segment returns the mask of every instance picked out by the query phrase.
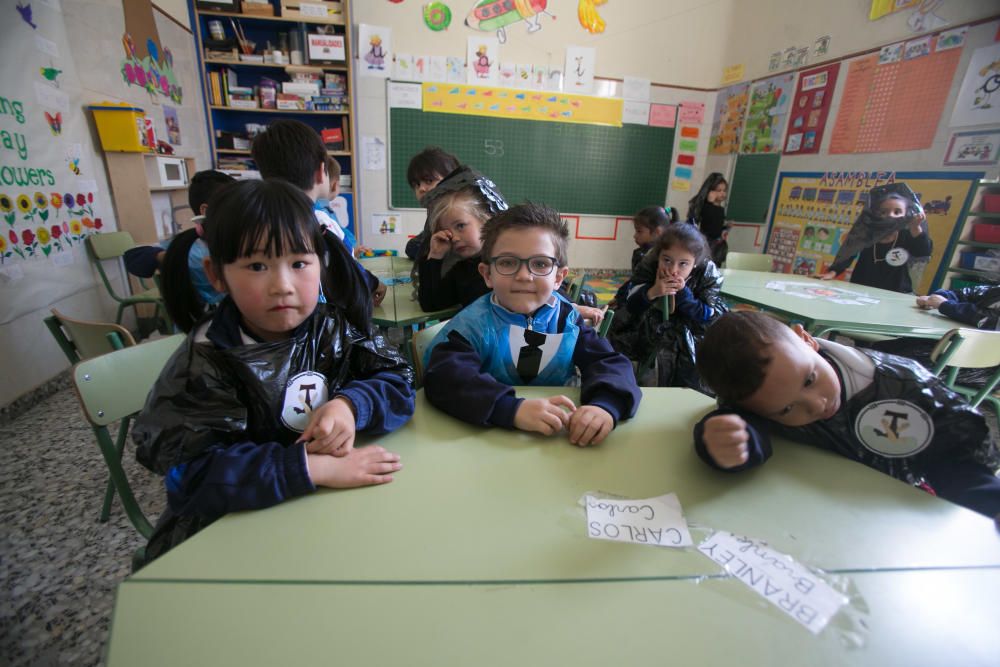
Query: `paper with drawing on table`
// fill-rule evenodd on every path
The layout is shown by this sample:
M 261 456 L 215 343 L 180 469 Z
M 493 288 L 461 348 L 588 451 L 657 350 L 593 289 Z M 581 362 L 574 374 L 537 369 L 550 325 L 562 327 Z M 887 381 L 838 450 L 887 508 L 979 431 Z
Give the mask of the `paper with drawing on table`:
M 835 589 L 816 574 L 789 556 L 770 548 L 766 543 L 760 540 L 736 535 L 725 531 L 717 531 L 698 545 L 698 550 L 704 555 L 723 567 L 726 572 L 748 586 L 786 614 L 815 634 L 819 633 L 842 606 L 848 603 L 847 597 Z
M 598 539 L 670 547 L 687 547 L 693 544 L 679 501 L 674 493 L 652 498 L 635 500 L 603 497 L 591 493 L 583 497 L 587 516 L 588 537 Z

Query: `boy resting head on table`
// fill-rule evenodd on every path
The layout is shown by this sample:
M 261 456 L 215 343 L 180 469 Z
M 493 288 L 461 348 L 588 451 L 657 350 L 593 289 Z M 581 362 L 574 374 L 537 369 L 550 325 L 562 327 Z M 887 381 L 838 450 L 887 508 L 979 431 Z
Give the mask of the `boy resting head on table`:
M 696 453 L 707 463 L 718 470 L 739 471 L 765 463 L 772 453 L 769 431 L 795 441 L 830 450 L 992 518 L 1000 514 L 1000 480 L 994 475 L 1000 459 L 983 416 L 915 360 L 815 339 L 799 325 L 789 327 L 763 313 L 740 311 L 727 313 L 709 328 L 698 350 L 697 366 L 703 380 L 718 396 L 720 407 L 702 419 L 694 429 Z
M 485 224 L 479 270 L 492 292 L 478 298 L 449 321 L 432 341 L 426 354 L 425 394 L 430 402 L 444 412 L 473 424 L 501 426 L 551 435 L 565 428 L 572 443 L 581 446 L 599 444 L 620 420 L 633 416 L 642 397 L 629 360 L 583 322 L 571 303 L 555 290 L 567 275 L 568 229 L 555 210 L 528 202 L 499 213 Z M 565 386 L 574 376 L 579 367 L 582 382 L 580 407 L 563 394 L 535 400 L 518 398 L 512 385 Z

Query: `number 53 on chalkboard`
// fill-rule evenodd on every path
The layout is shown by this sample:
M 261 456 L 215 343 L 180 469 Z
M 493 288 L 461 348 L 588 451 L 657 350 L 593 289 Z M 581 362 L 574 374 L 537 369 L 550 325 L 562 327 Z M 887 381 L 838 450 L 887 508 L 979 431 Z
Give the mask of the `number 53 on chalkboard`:
M 501 140 L 493 139 L 484 139 L 484 150 L 487 155 L 493 157 L 503 157 L 505 152 L 503 143 Z

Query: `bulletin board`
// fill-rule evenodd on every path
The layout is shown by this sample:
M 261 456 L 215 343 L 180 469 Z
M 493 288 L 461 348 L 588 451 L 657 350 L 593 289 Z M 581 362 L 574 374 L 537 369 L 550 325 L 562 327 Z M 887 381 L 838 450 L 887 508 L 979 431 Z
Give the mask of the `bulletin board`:
M 780 159 L 780 154 L 762 154 L 760 155 L 740 155 L 737 160 L 732 180 L 726 218 L 745 223 L 766 224 L 768 209 Z
M 963 49 L 954 47 L 938 51 L 937 36 L 914 40 L 920 44 L 896 44 L 885 47 L 881 52 L 856 59 L 848 64 L 846 80 L 829 147 L 830 154 L 886 152 L 926 149 L 932 144 Z
M 391 208 L 417 208 L 418 204 L 406 180 L 406 171 L 410 158 L 428 146 L 439 146 L 490 177 L 510 202 L 534 201 L 544 203 L 566 213 L 601 215 L 630 215 L 651 203 L 662 202 L 666 196 L 675 129 L 628 124 L 618 127 L 429 112 L 397 107 L 389 109 L 390 203 Z
M 827 271 L 839 249 L 841 238 L 845 235 L 867 202 L 868 191 L 875 186 L 895 182 L 905 182 L 917 194 L 925 209 L 929 231 L 933 244 L 932 256 L 914 289 L 917 293 L 926 294 L 942 260 L 949 256 L 948 249 L 958 221 L 971 202 L 976 184 L 983 172 L 873 172 L 849 171 L 845 172 L 783 172 L 779 174 L 776 199 L 771 212 L 771 225 L 766 243 L 767 252 L 772 256 L 776 272 L 812 275 Z
M 719 91 L 717 96 L 709 146 L 709 154 L 720 155 L 735 153 L 738 149 L 749 98 L 749 83 L 739 83 Z
M 802 72 L 799 78 L 791 106 L 788 134 L 786 138 L 784 153 L 798 155 L 819 153 L 840 67 L 839 62 L 818 68 Z

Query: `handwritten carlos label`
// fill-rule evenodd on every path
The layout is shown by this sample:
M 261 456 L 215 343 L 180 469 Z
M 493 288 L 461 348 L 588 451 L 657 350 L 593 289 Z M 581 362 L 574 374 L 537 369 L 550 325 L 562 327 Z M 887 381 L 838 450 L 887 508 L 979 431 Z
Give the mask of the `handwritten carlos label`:
M 662 496 L 643 500 L 606 499 L 588 495 L 584 498 L 587 516 L 588 536 L 597 539 L 670 547 L 685 547 L 694 545 L 675 493 Z
M 788 556 L 770 548 L 762 541 L 734 535 L 724 531 L 718 531 L 698 545 L 698 550 L 796 621 L 817 635 L 826 625 L 832 616 L 849 600 L 837 591 L 811 571 Z

